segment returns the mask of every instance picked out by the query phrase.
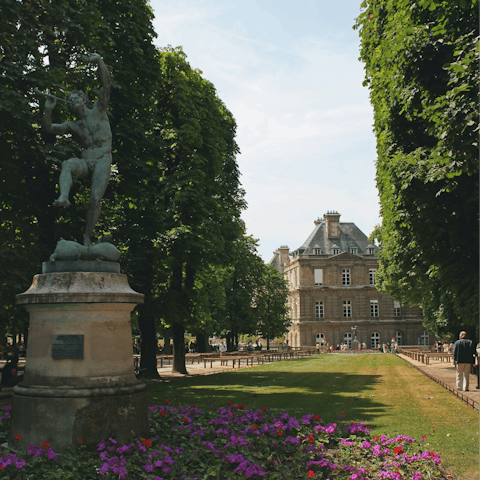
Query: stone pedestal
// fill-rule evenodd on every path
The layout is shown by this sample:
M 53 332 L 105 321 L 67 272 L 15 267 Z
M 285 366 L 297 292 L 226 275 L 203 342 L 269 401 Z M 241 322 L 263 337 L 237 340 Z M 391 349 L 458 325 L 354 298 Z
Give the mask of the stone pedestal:
M 130 315 L 136 304 L 143 303 L 143 295 L 133 291 L 128 284 L 126 276 L 118 273 L 77 271 L 37 274 L 29 290 L 17 296 L 17 303 L 25 305 L 30 315 L 29 335 L 24 380 L 14 388 L 10 441 L 12 445 L 19 444 L 25 447 L 31 444 L 41 445 L 43 441 L 48 441 L 57 452 L 83 441 L 94 445 L 109 436 L 125 443 L 134 437 L 147 436 L 149 431 L 145 385 L 134 377 Z M 21 435 L 18 441 L 14 435 Z

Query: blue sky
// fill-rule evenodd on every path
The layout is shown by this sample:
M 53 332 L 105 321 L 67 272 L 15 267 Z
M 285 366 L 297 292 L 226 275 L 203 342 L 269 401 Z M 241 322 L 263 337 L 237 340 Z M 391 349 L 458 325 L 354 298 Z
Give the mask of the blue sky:
M 373 113 L 366 88 L 361 85 L 364 77 L 363 65 L 359 61 L 359 36 L 352 28 L 360 11 L 360 1 L 327 2 L 323 0 L 286 1 L 280 0 L 178 0 L 174 1 L 152 0 L 151 5 L 155 14 L 154 26 L 158 35 L 157 46 L 182 46 L 192 67 L 200 69 L 204 77 L 215 85 L 218 95 L 230 110 L 237 122 L 237 139 L 241 152 L 237 158 L 249 208 L 242 215 L 247 227 L 247 233 L 259 239 L 259 252 L 265 261 L 270 260 L 275 249 L 286 244 L 292 250 L 302 245 L 314 227 L 314 220 L 330 210 L 341 212 L 341 221 L 352 221 L 368 235 L 380 221 L 377 191 L 375 185 L 375 139 L 372 131 Z

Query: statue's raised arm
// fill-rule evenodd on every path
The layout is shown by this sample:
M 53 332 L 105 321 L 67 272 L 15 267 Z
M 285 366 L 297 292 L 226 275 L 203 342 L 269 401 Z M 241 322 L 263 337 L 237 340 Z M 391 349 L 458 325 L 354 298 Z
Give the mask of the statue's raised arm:
M 110 75 L 106 66 L 101 56 L 97 53 L 88 54 L 83 57 L 84 61 L 92 63 L 94 62 L 97 63 L 100 77 L 102 82 L 102 87 L 100 91 L 99 97 L 97 101 L 100 109 L 106 110 L 110 98 L 111 80 Z

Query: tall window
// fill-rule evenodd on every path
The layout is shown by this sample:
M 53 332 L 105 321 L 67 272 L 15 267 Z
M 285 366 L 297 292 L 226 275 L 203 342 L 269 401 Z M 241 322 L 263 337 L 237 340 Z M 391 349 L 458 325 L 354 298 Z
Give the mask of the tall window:
M 395 301 L 394 302 L 394 316 L 396 317 L 400 317 L 401 315 L 401 307 L 399 302 Z
M 369 269 L 369 275 L 370 285 L 375 285 L 375 275 L 376 269 Z
M 420 345 L 428 345 L 429 343 L 429 335 L 427 331 L 423 331 L 423 332 L 420 338 Z
M 396 342 L 398 345 L 402 345 L 402 332 L 400 331 L 396 331 L 395 334 L 395 338 Z
M 316 336 L 316 345 L 317 343 L 321 345 L 325 344 L 325 334 L 321 333 L 317 333 Z
M 351 317 L 352 315 L 351 301 L 344 301 L 343 304 L 344 317 L 347 318 Z
M 343 337 L 344 343 L 346 343 L 349 350 L 350 349 L 352 348 L 352 333 L 346 332 Z
M 371 335 L 371 348 L 374 349 L 378 349 L 378 348 L 380 341 L 380 334 L 377 332 L 373 332 Z
M 350 253 L 353 254 L 358 254 L 358 248 L 356 247 L 350 247 Z
M 315 302 L 315 317 L 318 318 L 324 318 L 324 303 L 320 301 L 316 301 L 318 302 Z
M 319 286 L 323 285 L 323 269 L 314 269 L 314 281 L 315 285 Z
M 350 276 L 350 269 L 342 269 L 342 283 L 344 286 L 351 285 Z
M 370 307 L 371 317 L 378 317 L 379 315 L 379 313 L 378 300 L 371 300 L 370 303 Z

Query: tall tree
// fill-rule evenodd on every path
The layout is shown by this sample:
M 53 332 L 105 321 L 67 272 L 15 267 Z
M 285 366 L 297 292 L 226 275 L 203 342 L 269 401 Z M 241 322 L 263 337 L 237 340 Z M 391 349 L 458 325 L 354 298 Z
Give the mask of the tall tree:
M 226 293 L 225 312 L 219 333 L 227 338 L 227 347 L 229 351 L 233 350 L 234 344 L 238 343 L 238 336 L 244 334 L 257 334 L 258 315 L 255 306 L 255 295 L 261 284 L 265 266 L 257 251 L 257 240 L 250 236 L 243 235 L 234 242 L 231 249 L 232 256 L 230 273 L 226 281 Z
M 288 282 L 284 279 L 283 275 L 278 269 L 271 265 L 264 265 L 264 270 L 261 279 L 261 283 L 255 295 L 255 304 L 258 321 L 257 326 L 257 333 L 267 340 L 267 351 L 270 347 L 270 340 L 282 336 L 287 332 L 291 322 L 289 315 L 289 309 L 287 304 L 288 296 Z
M 5 154 L 0 157 L 0 171 L 3 189 L 0 193 L 1 216 L 0 279 L 2 304 L 11 306 L 0 310 L 4 325 L 16 315 L 14 295 L 27 288 L 40 263 L 48 258 L 60 236 L 80 241 L 88 203 L 88 189 L 78 181 L 71 192 L 71 206 L 67 212 L 50 207 L 55 199 L 59 168 L 56 163 L 76 155 L 76 146 L 71 139 L 46 135 L 39 128 L 44 104 L 34 95 L 34 88 L 47 89 L 60 96 L 73 89 L 82 89 L 93 99 L 98 85 L 95 69 L 84 67 L 81 58 L 85 53 L 96 52 L 102 55 L 113 78 L 109 114 L 113 138 L 113 165 L 111 179 L 102 203 L 102 214 L 95 233 L 113 232 L 115 242 L 122 251 L 122 271 L 128 274 L 133 288 L 145 294 L 145 304 L 138 307 L 137 318 L 142 340 L 141 368 L 145 377 L 157 377 L 155 320 L 170 326 L 177 345 L 175 368 L 184 372 L 183 337 L 185 326 L 195 325 L 196 285 L 212 265 L 226 265 L 231 243 L 243 230 L 239 217 L 244 204 L 236 160 L 235 121 L 216 94 L 214 86 L 189 65 L 182 50 L 169 48 L 159 52 L 153 44 L 152 11 L 146 0 L 118 1 L 113 4 L 107 0 L 80 1 L 19 0 L 0 4 L 0 108 L 0 146 Z M 57 123 L 69 118 L 69 112 L 59 106 L 54 111 Z
M 245 205 L 243 198 L 244 193 L 240 186 L 238 166 L 236 162 L 238 147 L 235 141 L 236 125 L 231 114 L 216 94 L 214 86 L 201 76 L 201 71 L 192 69 L 181 49 L 164 48 L 161 52 L 161 86 L 158 92 L 155 106 L 158 110 L 160 123 L 159 134 L 163 141 L 164 170 L 158 192 L 166 212 L 166 232 L 161 238 L 164 253 L 171 272 L 166 293 L 165 310 L 166 324 L 171 326 L 174 348 L 173 370 L 185 374 L 184 337 L 186 326 L 195 326 L 196 279 L 213 265 L 224 265 L 228 263 L 232 242 L 243 232 L 239 213 Z
M 420 304 L 424 310 L 427 327 L 437 333 L 452 332 L 464 325 L 475 325 L 478 321 L 478 96 L 479 85 L 478 54 L 478 0 L 450 1 L 424 0 L 416 3 L 390 0 L 367 0 L 362 3 L 363 11 L 357 20 L 361 41 L 361 59 L 365 63 L 366 77 L 364 84 L 369 87 L 375 118 L 374 128 L 377 140 L 377 185 L 380 196 L 382 223 L 380 231 L 383 249 L 379 254 L 378 288 L 405 303 Z

